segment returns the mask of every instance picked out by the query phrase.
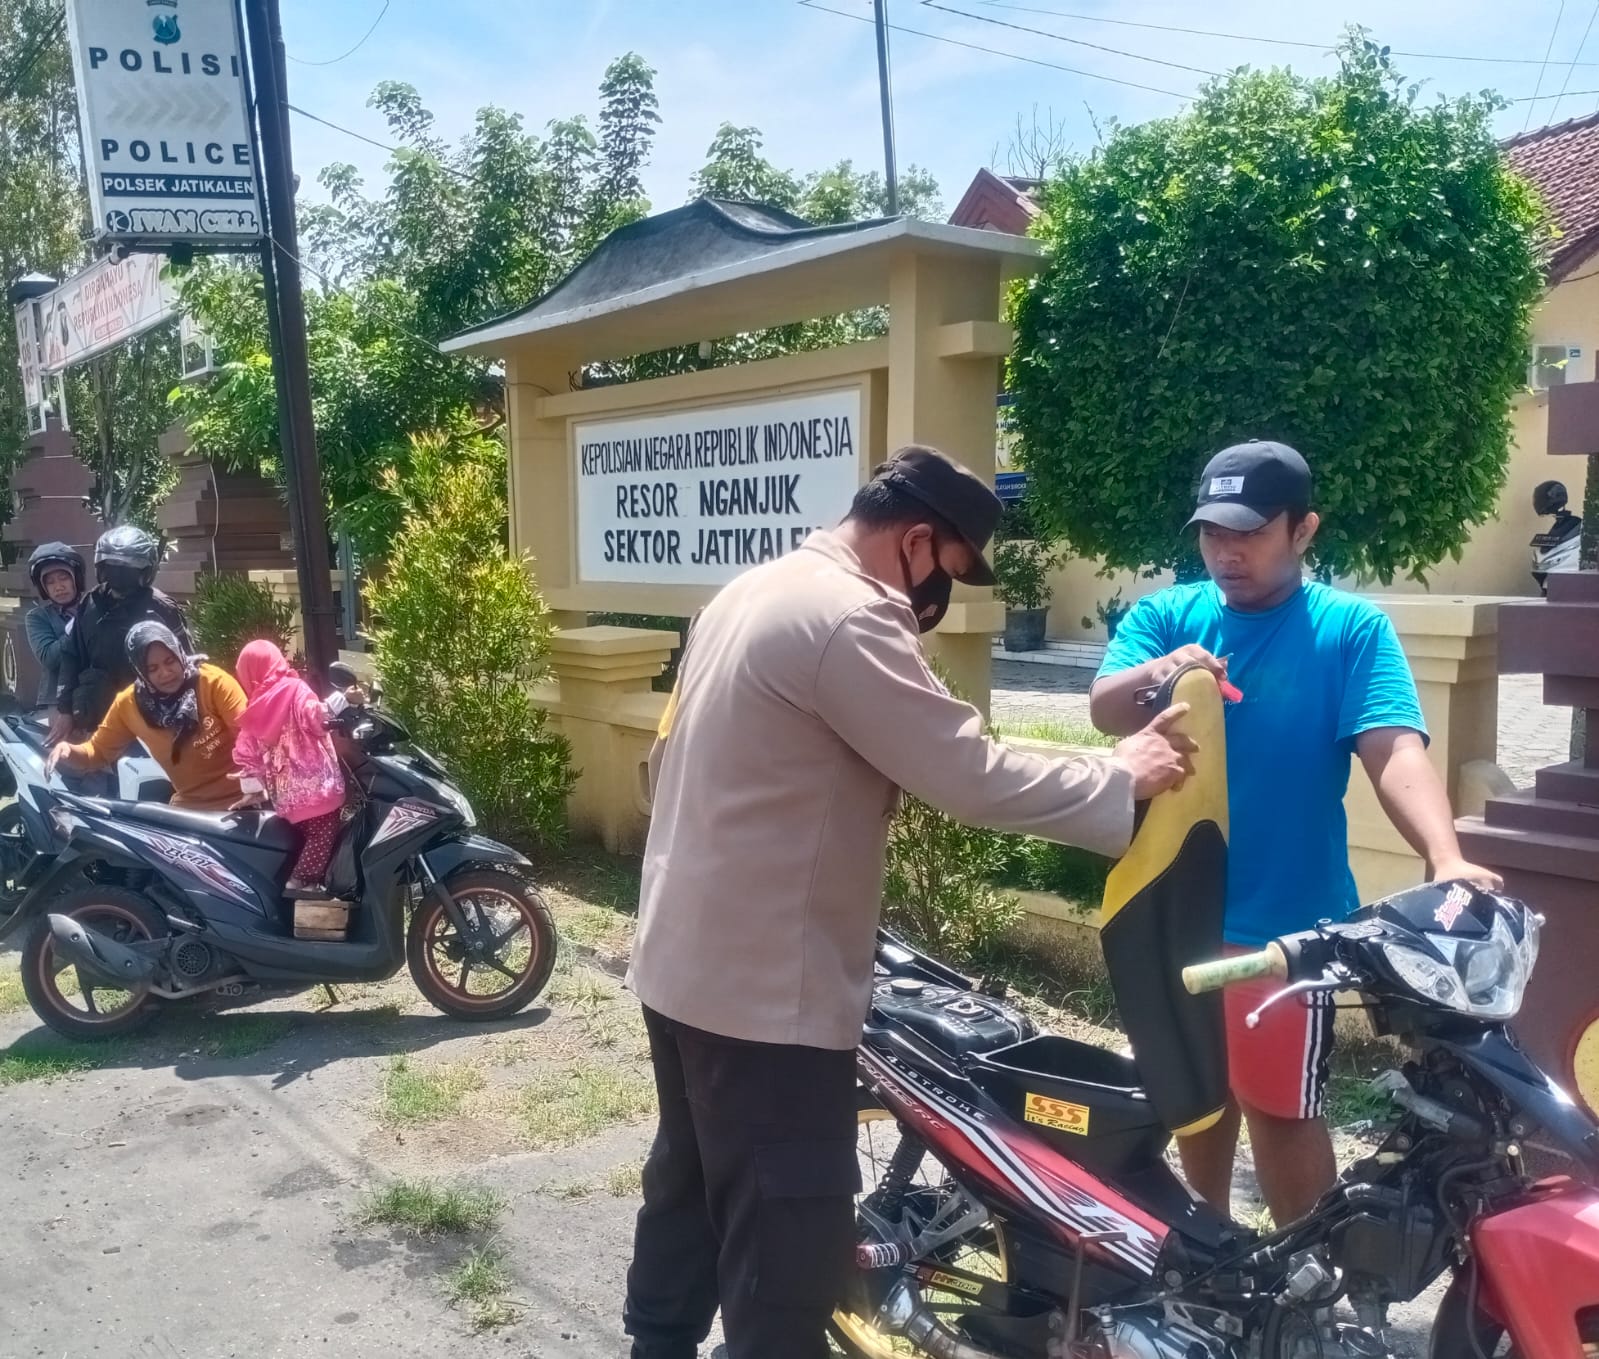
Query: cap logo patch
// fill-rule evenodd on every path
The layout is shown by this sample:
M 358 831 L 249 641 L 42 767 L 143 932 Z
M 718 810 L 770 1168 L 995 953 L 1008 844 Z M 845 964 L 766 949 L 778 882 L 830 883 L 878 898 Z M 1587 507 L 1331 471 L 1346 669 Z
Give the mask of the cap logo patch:
M 1239 476 L 1227 476 L 1225 477 L 1216 477 L 1211 480 L 1209 491 L 1209 496 L 1235 495 L 1243 493 L 1245 477 Z

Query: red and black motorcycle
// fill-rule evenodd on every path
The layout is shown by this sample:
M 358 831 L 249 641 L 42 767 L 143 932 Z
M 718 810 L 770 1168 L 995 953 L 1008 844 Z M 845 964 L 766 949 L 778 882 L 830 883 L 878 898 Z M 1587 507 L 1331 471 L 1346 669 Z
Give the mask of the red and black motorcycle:
M 1445 882 L 1400 893 L 1341 922 L 1280 940 L 1260 954 L 1171 970 L 1158 931 L 1141 964 L 1151 977 L 1179 973 L 1196 994 L 1254 975 L 1282 977 L 1281 1004 L 1308 993 L 1361 992 L 1378 1030 L 1404 1039 L 1410 1060 L 1378 1081 L 1393 1103 L 1391 1125 L 1377 1150 L 1349 1167 L 1306 1218 L 1265 1235 L 1221 1216 L 1193 1197 L 1167 1163 L 1168 1129 L 1140 1078 L 1171 1067 L 1133 1038 L 1139 1061 L 1035 1029 L 1017 1009 L 885 933 L 880 939 L 873 1007 L 859 1055 L 863 1190 L 858 1206 L 857 1269 L 849 1303 L 834 1316 L 834 1337 L 848 1353 L 879 1359 L 916 1353 L 938 1359 L 1374 1359 L 1391 1354 L 1386 1312 L 1453 1273 L 1433 1330 L 1433 1359 L 1482 1359 L 1506 1351 L 1523 1359 L 1576 1359 L 1599 1349 L 1599 1124 L 1529 1060 L 1510 1031 L 1537 954 L 1540 918 L 1519 902 Z

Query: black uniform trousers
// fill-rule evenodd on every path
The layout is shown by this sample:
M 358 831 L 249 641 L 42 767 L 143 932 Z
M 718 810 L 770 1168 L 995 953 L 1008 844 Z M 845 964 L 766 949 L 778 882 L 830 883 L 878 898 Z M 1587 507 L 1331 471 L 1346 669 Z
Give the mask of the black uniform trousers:
M 676 1022 L 644 1008 L 659 1101 L 659 1127 L 642 1175 L 644 1205 L 639 1213 L 624 1315 L 634 1359 L 694 1359 L 720 1304 L 729 1359 L 820 1359 L 828 1353 L 825 1325 L 854 1268 L 854 1198 L 860 1183 L 856 1153 L 854 1052 L 749 1042 L 718 1036 Z

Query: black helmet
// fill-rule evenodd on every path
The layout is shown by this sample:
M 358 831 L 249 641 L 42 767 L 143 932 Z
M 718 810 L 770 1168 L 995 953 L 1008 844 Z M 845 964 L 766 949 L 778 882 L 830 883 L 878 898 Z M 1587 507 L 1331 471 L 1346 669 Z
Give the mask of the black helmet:
M 71 571 L 74 581 L 76 595 L 82 595 L 85 579 L 85 566 L 82 556 L 77 550 L 62 542 L 46 542 L 35 548 L 29 559 L 28 568 L 31 581 L 40 597 L 47 598 L 43 584 L 43 577 L 47 570 L 64 569 Z
M 1567 488 L 1559 481 L 1549 480 L 1538 484 L 1533 493 L 1533 507 L 1535 514 L 1542 516 L 1557 514 L 1567 508 L 1568 499 Z
M 159 548 L 155 538 L 143 529 L 131 524 L 113 527 L 104 533 L 97 542 L 94 555 L 97 580 L 104 583 L 110 579 L 113 587 L 120 590 L 133 581 L 142 586 L 147 586 L 153 581 L 158 564 Z

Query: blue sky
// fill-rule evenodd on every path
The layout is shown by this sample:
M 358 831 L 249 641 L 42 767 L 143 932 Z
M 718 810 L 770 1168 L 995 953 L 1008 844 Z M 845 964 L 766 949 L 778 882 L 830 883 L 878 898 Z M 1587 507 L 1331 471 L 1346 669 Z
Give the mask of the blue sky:
M 555 117 L 595 113 L 599 77 L 613 56 L 634 49 L 655 67 L 663 121 L 645 183 L 657 209 L 678 205 L 720 122 L 756 125 L 774 162 L 804 172 L 844 159 L 880 168 L 881 146 L 871 0 L 564 0 L 392 0 L 372 36 L 352 55 L 329 66 L 300 63 L 336 58 L 362 37 L 384 0 L 283 0 L 292 102 L 380 140 L 387 130 L 364 101 L 379 80 L 400 78 L 416 85 L 447 136 L 465 132 L 477 107 L 490 102 L 519 113 L 536 129 Z M 1402 57 L 1403 71 L 1449 93 L 1493 87 L 1508 96 L 1546 95 L 1530 108 L 1532 126 L 1594 112 L 1599 99 L 1599 0 L 1338 0 L 1304 0 L 1292 6 L 1253 0 L 982 0 L 889 0 L 890 22 L 949 40 L 896 31 L 892 51 L 899 160 L 930 168 L 951 208 L 979 166 L 1005 167 L 1005 145 L 1019 116 L 1060 124 L 1067 144 L 1084 151 L 1095 143 L 1094 118 L 1133 122 L 1175 111 L 1205 77 L 1183 66 L 1218 71 L 1245 64 L 1329 70 L 1326 51 L 1099 22 L 1069 14 L 1330 45 L 1347 23 L 1361 23 L 1396 50 L 1520 59 L 1520 64 Z M 297 168 L 308 181 L 331 160 L 351 160 L 374 182 L 381 179 L 384 153 L 299 117 L 292 120 Z M 1501 131 L 1514 133 L 1530 120 L 1528 103 L 1501 114 Z M 1082 75 L 1017 60 L 1017 56 L 1079 69 Z M 1002 27 L 996 20 L 1047 31 L 1058 38 Z M 1096 50 L 1085 41 L 1174 65 Z M 1097 74 L 1155 88 L 1139 90 L 1091 76 Z

